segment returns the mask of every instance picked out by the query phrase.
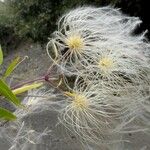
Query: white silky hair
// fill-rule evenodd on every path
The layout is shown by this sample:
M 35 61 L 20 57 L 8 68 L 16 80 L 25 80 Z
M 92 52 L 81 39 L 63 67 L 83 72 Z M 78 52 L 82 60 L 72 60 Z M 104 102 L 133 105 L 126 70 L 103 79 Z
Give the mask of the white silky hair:
M 84 29 L 84 27 L 91 28 L 91 32 L 92 30 L 98 33 L 100 32 L 101 34 L 108 35 L 113 33 L 118 35 L 120 34 L 131 33 L 136 26 L 141 22 L 138 17 L 131 17 L 123 15 L 119 10 L 120 9 L 116 9 L 110 6 L 108 6 L 106 7 L 97 8 L 93 7 L 80 7 L 74 10 L 72 10 L 68 13 L 61 17 L 59 21 L 58 22 L 58 30 L 60 31 L 65 30 L 66 32 L 69 25 L 69 27 L 78 28 L 82 28 L 82 25 Z
M 63 16 L 58 22 L 58 31 L 55 31 L 52 38 L 47 46 L 47 51 L 51 59 L 54 60 L 49 53 L 49 47 L 53 48 L 56 55 L 56 60 L 53 62 L 60 67 L 60 69 L 67 71 L 72 74 L 81 75 L 83 74 L 84 70 L 86 70 L 85 66 L 91 69 L 93 67 L 92 64 L 97 59 L 98 55 L 107 52 L 108 50 L 112 51 L 112 55 L 122 64 L 122 70 L 127 70 L 133 72 L 132 68 L 137 70 L 133 73 L 137 74 L 140 69 L 146 68 L 146 71 L 150 69 L 147 56 L 149 52 L 148 48 L 150 44 L 143 42 L 145 33 L 137 36 L 134 36 L 131 34 L 135 28 L 135 27 L 139 25 L 141 21 L 136 17 L 131 17 L 123 15 L 119 10 L 109 6 L 100 8 L 90 7 L 82 7 L 71 11 Z M 70 37 L 75 36 L 73 35 L 79 36 L 74 39 L 78 41 L 82 39 L 82 45 L 79 49 L 72 49 L 67 45 L 66 41 Z M 139 69 L 136 67 L 139 66 Z
M 42 143 L 42 139 L 44 136 L 48 136 L 51 132 L 51 131 L 47 129 L 43 130 L 43 132 L 38 132 L 30 128 L 25 125 L 25 122 L 17 121 L 15 122 L 9 123 L 9 124 L 5 126 L 0 128 L 0 131 L 4 139 L 9 142 L 9 149 L 7 150 L 23 150 L 34 149 L 36 145 Z
M 89 63 L 84 65 L 84 69 L 82 71 L 82 76 L 87 76 L 91 80 L 95 80 L 95 79 L 100 81 L 102 76 L 102 80 L 112 81 L 113 81 L 117 84 L 121 84 L 122 82 L 122 86 L 126 86 L 128 82 L 132 82 L 132 85 L 138 85 L 140 86 L 146 84 L 148 87 L 149 81 L 149 72 L 150 66 L 149 68 L 148 60 L 140 57 L 140 54 L 136 53 L 132 54 L 129 55 L 125 49 L 124 51 L 121 49 L 113 49 L 113 45 L 111 48 L 112 49 L 101 49 L 99 53 L 97 55 L 92 62 L 93 63 L 89 62 Z
M 15 109 L 17 110 L 13 113 L 17 116 L 18 119 L 22 119 L 27 116 L 28 116 L 33 113 L 37 113 L 37 114 L 47 110 L 52 110 L 56 108 L 54 106 L 55 102 L 56 99 L 56 102 L 59 94 L 54 94 L 54 89 L 50 88 L 49 90 L 47 89 L 45 88 L 47 87 L 43 87 L 41 88 L 32 90 L 28 91 L 28 92 L 27 96 L 23 99 L 23 105 L 25 105 L 25 108 Z
M 75 85 L 75 87 L 71 91 L 77 94 L 83 94 L 89 107 L 83 111 L 74 107 L 72 96 L 61 102 L 62 108 L 60 115 L 60 122 L 67 128 L 74 132 L 77 136 L 90 142 L 101 143 L 101 135 L 106 135 L 108 132 L 104 130 L 109 126 L 103 126 L 103 119 L 101 119 L 102 113 L 106 119 L 107 118 L 112 126 L 116 123 L 112 118 L 118 118 L 120 121 L 114 130 L 111 128 L 112 133 L 119 133 L 123 132 L 128 133 L 132 132 L 145 131 L 150 124 L 148 115 L 150 114 L 149 107 L 150 109 L 149 96 L 150 74 L 150 44 L 146 40 L 145 35 L 147 31 L 144 32 L 139 35 L 133 35 L 133 31 L 140 25 L 141 21 L 138 17 L 131 17 L 122 14 L 120 10 L 107 5 L 106 7 L 97 8 L 93 7 L 82 7 L 72 10 L 61 17 L 58 22 L 58 30 L 53 33 L 51 38 L 47 45 L 47 52 L 49 56 L 62 72 L 65 75 L 74 75 L 83 78 L 88 87 Z M 143 126 L 135 125 L 139 120 L 146 126 Z M 54 58 L 49 51 L 50 47 L 56 56 Z M 92 132 L 92 128 L 97 128 L 98 133 L 96 134 Z M 109 115 L 114 113 L 114 116 L 109 120 Z M 105 113 L 105 106 L 109 111 Z M 94 118 L 96 114 L 100 118 Z M 94 113 L 94 117 L 90 116 Z M 89 129 L 87 131 L 85 126 Z M 93 117 L 93 123 L 91 117 Z M 105 139 L 108 136 L 104 136 Z

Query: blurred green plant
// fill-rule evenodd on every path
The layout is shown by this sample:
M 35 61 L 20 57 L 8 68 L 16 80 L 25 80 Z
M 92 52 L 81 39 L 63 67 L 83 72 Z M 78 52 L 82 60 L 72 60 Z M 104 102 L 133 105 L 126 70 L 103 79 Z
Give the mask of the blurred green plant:
M 10 46 L 11 48 L 12 49 L 16 47 L 20 40 L 29 38 L 36 42 L 46 43 L 48 40 L 48 38 L 52 32 L 56 29 L 56 24 L 57 20 L 61 15 L 70 10 L 79 6 L 88 5 L 102 6 L 111 4 L 112 5 L 123 8 L 124 12 L 126 9 L 128 13 L 133 11 L 132 6 L 130 9 L 127 9 L 126 5 L 131 5 L 132 3 L 133 7 L 136 3 L 136 8 L 135 7 L 134 12 L 141 14 L 143 14 L 144 11 L 139 8 L 143 7 L 141 5 L 141 0 L 139 1 L 128 2 L 128 0 L 123 1 L 119 0 L 6 0 L 3 2 L 0 1 L 0 42 L 3 48 L 4 49 Z
M 6 100 L 7 100 L 17 106 L 21 106 L 21 103 L 19 99 L 14 95 L 12 91 L 6 83 L 5 81 L 6 77 L 8 77 L 11 73 L 14 70 L 12 69 L 16 66 L 9 65 L 9 67 L 8 68 L 12 68 L 8 70 L 8 69 L 7 70 L 3 77 L 0 78 L 0 98 L 4 98 L 5 96 Z M 0 108 L 0 118 L 7 120 L 15 120 L 16 118 L 16 116 L 12 113 L 9 111 L 1 107 Z M 0 45 L 0 65 L 2 65 L 3 61 L 3 53 Z
M 0 47 L 0 66 L 3 62 L 3 54 L 1 46 Z
M 0 0 L 0 43 L 2 46 L 4 51 L 10 47 L 15 47 L 16 44 L 19 38 L 18 38 L 16 34 L 15 34 L 13 21 L 14 17 L 14 12 L 12 7 L 10 7 L 9 2 L 10 1 L 5 0 L 7 1 L 1 2 Z
M 21 57 L 16 57 L 8 66 L 6 70 L 2 76 L 0 78 L 0 99 L 6 98 L 4 99 L 14 104 L 15 106 L 23 108 L 24 107 L 21 103 L 21 101 L 15 96 L 17 95 L 27 91 L 31 89 L 37 88 L 41 86 L 42 86 L 42 82 L 36 83 L 35 83 L 31 81 L 30 82 L 29 84 L 23 83 L 15 88 L 13 89 L 10 88 L 8 84 L 7 86 L 6 80 L 11 74 L 18 65 L 22 62 L 20 58 Z M 1 107 L 0 108 L 0 119 L 11 120 L 15 120 L 16 118 L 16 117 L 13 113 L 8 110 Z M 3 54 L 1 46 L 0 47 L 0 66 L 2 65 L 3 61 Z
M 6 0 L 4 2 L 0 2 L 0 42 L 3 47 L 8 47 L 9 45 L 13 45 L 13 47 L 17 40 L 18 39 L 26 38 L 30 38 L 35 42 L 39 42 L 44 43 L 48 41 L 48 38 L 52 32 L 56 29 L 56 23 L 58 18 L 64 13 L 70 10 L 79 6 L 86 5 L 95 5 L 97 6 L 110 4 L 110 1 L 113 5 L 114 4 L 116 0 L 68 0 L 36 0 Z

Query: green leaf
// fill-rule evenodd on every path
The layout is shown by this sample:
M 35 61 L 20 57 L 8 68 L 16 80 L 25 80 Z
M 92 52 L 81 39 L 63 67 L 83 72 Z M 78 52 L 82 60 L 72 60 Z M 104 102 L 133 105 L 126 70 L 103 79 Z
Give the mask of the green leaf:
M 6 71 L 3 76 L 4 80 L 5 79 L 9 76 L 10 76 L 10 75 L 16 67 L 18 64 L 20 60 L 20 57 L 16 57 L 9 65 Z
M 16 118 L 16 116 L 12 113 L 9 111 L 5 109 L 0 107 L 0 118 L 7 120 L 15 120 Z
M 41 82 L 39 83 L 34 83 L 27 85 L 25 85 L 19 88 L 12 90 L 12 92 L 16 95 L 20 94 L 27 91 L 32 89 L 37 88 L 43 85 L 43 83 Z
M 7 100 L 13 103 L 18 106 L 21 106 L 21 103 L 19 99 L 15 96 L 11 90 L 7 85 L 1 78 L 0 80 L 0 95 L 1 95 L 7 98 Z
M 3 62 L 3 54 L 1 46 L 0 47 L 0 66 Z

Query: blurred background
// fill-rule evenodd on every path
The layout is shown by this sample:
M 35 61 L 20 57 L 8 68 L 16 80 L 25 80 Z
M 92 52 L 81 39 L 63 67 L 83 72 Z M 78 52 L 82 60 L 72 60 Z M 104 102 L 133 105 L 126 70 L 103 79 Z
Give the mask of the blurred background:
M 15 49 L 22 41 L 30 40 L 33 42 L 37 42 L 43 44 L 47 43 L 48 39 L 48 38 L 52 32 L 56 29 L 56 23 L 58 18 L 64 13 L 70 10 L 79 6 L 85 6 L 90 5 L 98 7 L 100 6 L 111 5 L 115 7 L 120 8 L 125 14 L 129 14 L 131 16 L 138 16 L 144 22 L 136 29 L 135 33 L 141 33 L 141 32 L 146 30 L 146 29 L 150 30 L 149 18 L 147 14 L 149 13 L 148 8 L 147 8 L 143 6 L 147 3 L 143 0 L 0 0 L 0 43 L 2 47 L 5 52 Z M 149 39 L 150 35 L 149 33 L 148 33 L 147 32 L 147 36 Z

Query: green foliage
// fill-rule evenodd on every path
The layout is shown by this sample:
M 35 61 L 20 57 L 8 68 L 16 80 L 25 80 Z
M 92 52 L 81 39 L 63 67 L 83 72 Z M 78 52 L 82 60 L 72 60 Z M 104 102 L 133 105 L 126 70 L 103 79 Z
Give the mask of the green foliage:
M 17 106 L 21 106 L 21 102 L 20 101 L 13 93 L 9 86 L 5 83 L 4 78 L 8 77 L 12 72 L 18 63 L 19 61 L 19 57 L 18 57 L 13 61 L 12 62 L 7 69 L 4 75 L 4 77 L 2 80 L 0 77 L 0 98 L 1 98 L 5 97 L 6 99 L 7 100 L 12 103 L 16 105 Z M 7 120 L 12 120 L 16 119 L 16 116 L 12 115 L 14 114 L 9 111 L 0 107 L 0 118 Z M 3 53 L 1 47 L 0 48 L 0 66 L 3 62 Z
M 7 1 L 7 0 L 5 2 L 1 2 L 0 0 L 0 43 L 3 49 L 4 50 L 10 47 L 14 47 L 16 44 L 16 39 L 18 39 L 16 35 L 14 30 L 14 26 L 13 22 L 14 16 L 13 8 L 9 6 L 8 2 Z
M 0 45 L 0 66 L 3 62 L 3 53 Z
M 16 57 L 9 65 L 6 70 L 3 76 L 3 79 L 6 79 L 9 75 L 10 77 L 10 75 L 14 70 L 19 63 L 20 61 L 20 57 Z
M 9 120 L 15 120 L 16 118 L 16 116 L 9 111 L 5 109 L 0 107 L 0 118 L 3 119 L 11 121 Z
M 42 43 L 47 42 L 50 35 L 56 28 L 56 23 L 58 18 L 64 13 L 70 10 L 79 6 L 93 5 L 98 6 L 111 4 L 120 7 L 125 7 L 125 8 L 128 12 L 132 11 L 132 8 L 128 10 L 125 6 L 126 0 L 125 2 L 118 0 L 6 0 L 3 2 L 0 1 L 0 42 L 3 48 L 4 47 L 8 47 L 9 45 L 13 46 L 16 45 L 17 41 L 23 38 L 30 38 L 35 41 L 38 41 Z M 139 8 L 141 0 L 139 2 L 135 2 Z M 136 9 L 136 12 L 140 12 L 143 13 L 139 10 L 141 9 Z M 126 3 L 129 4 L 131 3 Z
M 6 97 L 7 99 L 8 100 L 14 104 L 18 106 L 22 105 L 21 104 L 20 101 L 13 93 L 6 83 L 1 79 L 0 80 L 0 93 L 1 95 Z
M 58 18 L 64 13 L 73 8 L 84 5 L 95 5 L 97 6 L 109 4 L 112 1 L 114 2 L 115 0 L 63 0 L 10 0 L 5 0 L 5 2 L 4 3 L 0 2 L 0 16 L 1 14 L 0 23 L 0 28 L 3 28 L 2 30 L 0 29 L 0 40 L 1 40 L 3 44 L 5 44 L 3 40 L 5 36 L 10 37 L 8 36 L 13 37 L 10 39 L 14 39 L 14 37 L 23 38 L 30 38 L 35 41 L 43 42 L 47 42 L 48 38 L 52 32 L 56 29 L 56 23 Z
M 22 105 L 20 100 L 15 96 L 18 94 L 20 94 L 27 91 L 32 89 L 37 88 L 43 85 L 44 84 L 40 81 L 39 83 L 33 81 L 33 84 L 32 82 L 27 84 L 23 84 L 17 88 L 14 88 L 12 91 L 11 88 L 7 85 L 6 80 L 6 78 L 9 77 L 14 70 L 24 59 L 21 61 L 20 62 L 20 57 L 16 57 L 8 66 L 4 74 L 0 78 L 0 99 L 4 98 L 8 101 L 21 108 L 24 108 L 24 105 Z M 0 118 L 3 119 L 8 120 L 12 120 L 16 119 L 16 116 L 15 116 L 9 111 L 0 107 Z M 3 53 L 1 47 L 0 48 L 0 65 L 2 64 L 3 60 Z

